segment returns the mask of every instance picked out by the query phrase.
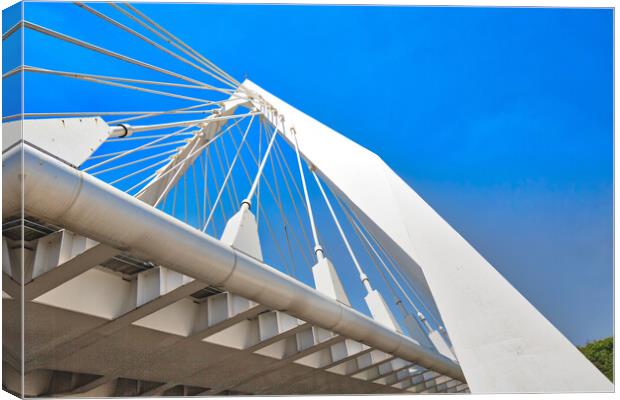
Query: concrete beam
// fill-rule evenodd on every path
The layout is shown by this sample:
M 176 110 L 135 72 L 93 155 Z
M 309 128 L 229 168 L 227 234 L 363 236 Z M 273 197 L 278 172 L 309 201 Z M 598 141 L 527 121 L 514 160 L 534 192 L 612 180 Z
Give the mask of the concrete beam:
M 411 375 L 402 377 L 392 384 L 392 388 L 400 385 L 403 390 L 411 391 L 410 388 L 415 388 L 415 393 L 419 392 L 435 386 L 435 378 L 442 376 L 434 371 L 425 370 Z M 410 380 L 410 384 L 399 385 L 402 383 Z
M 208 393 L 210 395 L 216 395 L 222 392 L 236 388 L 250 381 L 258 378 L 262 376 L 273 372 L 288 365 L 293 362 L 330 346 L 346 339 L 341 336 L 334 336 L 332 338 L 289 356 L 268 365 L 262 370 L 256 373 L 243 375 L 242 377 L 237 379 L 235 383 L 218 386 L 211 389 Z
M 254 394 L 258 395 L 263 394 L 272 393 L 274 389 L 285 387 L 290 384 L 294 382 L 301 381 L 308 379 L 316 375 L 329 369 L 350 361 L 353 360 L 374 350 L 374 349 L 369 347 L 356 353 L 343 358 L 336 361 L 333 361 L 325 365 L 315 369 L 311 372 L 305 375 L 301 376 L 295 376 L 290 379 L 280 383 L 276 386 L 272 386 L 264 390 L 262 390 Z
M 243 353 L 252 353 L 258 351 L 276 343 L 284 340 L 296 334 L 305 329 L 308 329 L 309 325 L 302 322 L 301 324 L 274 335 L 264 340 L 262 340 L 242 350 L 241 354 L 234 352 L 226 356 L 211 360 L 208 366 L 204 367 L 190 375 L 180 376 L 175 377 L 172 381 L 165 384 L 158 388 L 154 388 L 151 392 L 144 395 L 156 395 L 176 385 L 185 380 L 204 373 L 215 364 L 221 364 L 242 357 Z M 213 389 L 210 389 L 199 395 L 207 395 Z M 272 311 L 274 313 L 278 312 Z
M 164 392 L 178 385 L 178 383 L 176 382 L 168 382 L 164 384 L 163 384 L 145 392 L 139 395 L 142 397 L 157 397 L 162 396 Z
M 381 360 L 374 361 L 370 364 L 366 366 L 345 374 L 345 376 L 353 376 L 367 371 L 378 366 L 389 362 L 397 358 L 396 356 L 392 355 L 391 355 L 386 358 Z
M 25 287 L 25 301 L 30 301 L 57 287 L 90 269 L 102 263 L 119 254 L 119 250 L 104 244 L 97 244 L 90 248 L 70 259 L 58 265 L 27 283 Z M 35 268 L 37 264 L 37 253 L 40 249 L 35 252 Z M 46 238 L 42 238 L 38 240 L 43 240 Z
M 2 277 L 2 290 L 12 297 L 12 299 L 17 299 L 21 298 L 21 285 L 12 279 L 7 273 L 3 272 Z
M 192 281 L 138 307 L 110 321 L 104 323 L 88 331 L 75 336 L 64 338 L 49 343 L 38 352 L 30 356 L 25 365 L 26 371 L 32 370 L 44 366 L 47 359 L 53 357 L 56 359 L 61 359 L 68 356 L 77 349 L 86 347 L 94 344 L 130 325 L 134 322 L 188 296 L 204 287 L 204 283 L 197 281 Z
M 176 346 L 186 341 L 198 341 L 222 331 L 244 320 L 252 318 L 268 309 L 261 305 L 255 305 L 250 308 L 235 315 L 229 318 L 195 331 L 187 337 L 172 336 L 154 351 L 156 357 L 163 356 L 169 352 L 174 350 Z M 143 367 L 140 360 L 114 369 L 109 371 L 99 379 L 99 385 L 123 376 L 127 376 L 131 374 L 132 370 Z M 160 387 L 152 389 L 152 392 L 162 392 L 177 385 L 181 384 L 179 379 L 171 378 L 173 379 Z
M 406 365 L 378 375 L 378 376 L 371 378 L 372 381 L 376 383 L 384 384 L 390 384 L 389 381 L 389 377 L 393 376 L 397 376 L 399 372 L 415 366 L 415 364 L 411 363 L 407 363 Z M 381 380 L 385 378 L 387 382 L 378 382 L 376 381 Z

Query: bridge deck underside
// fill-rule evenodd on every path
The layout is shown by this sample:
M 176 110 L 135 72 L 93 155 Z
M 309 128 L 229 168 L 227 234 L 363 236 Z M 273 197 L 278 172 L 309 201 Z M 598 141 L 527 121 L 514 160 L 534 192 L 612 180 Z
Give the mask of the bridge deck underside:
M 39 221 L 38 230 L 25 240 L 25 373 L 26 396 L 37 396 L 77 394 L 84 396 L 262 394 L 356 394 L 412 392 L 462 392 L 468 389 L 463 383 L 317 327 L 278 311 L 274 311 L 234 294 L 223 292 L 163 267 L 150 265 L 57 227 L 47 228 Z M 19 374 L 19 285 L 14 278 L 20 258 L 20 242 L 8 229 L 3 234 L 3 257 L 10 265 L 3 270 L 3 359 L 6 372 L 3 378 L 4 388 L 19 392 L 15 379 Z M 3 224 L 11 230 L 14 222 Z
M 145 328 L 130 325 L 93 345 L 75 351 L 64 358 L 56 358 L 53 351 L 44 362 L 45 369 L 91 374 L 97 377 L 105 376 L 122 365 L 131 364 L 136 365 L 125 372 L 122 378 L 156 383 L 160 385 L 168 384 L 170 376 L 186 376 L 175 380 L 174 384 L 200 388 L 204 391 L 223 385 L 234 385 L 234 380 L 249 371 L 268 370 L 275 359 L 209 343 L 180 342 L 170 351 L 155 357 L 156 349 L 170 340 L 172 335 Z M 394 393 L 396 389 L 326 372 L 311 374 L 312 368 L 292 363 L 286 367 L 240 385 L 235 391 L 241 393 L 254 393 L 265 390 L 269 393 L 279 394 L 323 392 L 334 393 Z M 26 346 L 28 353 L 44 346 L 47 341 L 59 335 L 74 335 L 88 330 L 106 321 L 77 313 L 37 304 L 31 303 L 26 308 L 27 321 L 26 334 Z M 269 389 L 282 381 L 292 380 L 285 387 Z M 12 307 L 5 301 L 4 312 L 10 314 Z M 203 369 L 207 369 L 197 375 L 191 376 Z

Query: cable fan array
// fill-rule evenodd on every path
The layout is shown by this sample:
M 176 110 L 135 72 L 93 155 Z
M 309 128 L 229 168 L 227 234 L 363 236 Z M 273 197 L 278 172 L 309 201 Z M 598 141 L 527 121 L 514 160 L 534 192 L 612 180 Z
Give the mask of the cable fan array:
M 26 118 L 102 118 L 114 133 L 78 168 L 215 238 L 220 238 L 229 219 L 245 205 L 251 207 L 257 222 L 265 262 L 308 284 L 313 285 L 311 267 L 328 256 L 343 278 L 345 288 L 352 296 L 350 305 L 367 313 L 362 297 L 376 289 L 390 294 L 390 306 L 400 322 L 412 317 L 424 333 L 431 336 L 430 346 L 441 347 L 431 335 L 438 331 L 449 353 L 449 340 L 436 309 L 415 291 L 415 284 L 400 272 L 397 261 L 371 232 L 357 213 L 302 158 L 296 141 L 290 142 L 281 136 L 280 127 L 269 123 L 270 106 L 245 91 L 241 83 L 130 3 L 89 5 L 75 2 L 73 7 L 97 29 L 116 29 L 133 46 L 120 46 L 149 56 L 144 58 L 108 48 L 118 37 L 110 38 L 106 44 L 97 43 L 28 21 L 21 21 L 3 34 L 3 41 L 14 40 L 20 31 L 39 39 L 42 47 L 57 45 L 64 52 L 70 44 L 78 53 L 76 71 L 68 71 L 47 65 L 18 65 L 3 74 L 3 80 L 23 78 L 27 93 L 29 80 L 40 85 L 45 78 L 66 80 L 67 90 L 76 93 L 75 102 L 79 109 L 64 111 L 36 110 L 3 116 L 5 122 Z M 94 62 L 85 62 L 88 56 L 114 63 L 105 65 L 125 76 L 107 75 L 96 71 L 105 67 Z M 88 110 L 92 98 L 107 99 L 108 108 L 97 111 Z M 51 52 L 34 50 L 33 60 L 44 63 Z M 139 112 L 129 107 L 150 103 L 154 109 Z M 51 64 L 64 65 L 58 54 Z M 89 66 L 95 71 L 80 71 Z

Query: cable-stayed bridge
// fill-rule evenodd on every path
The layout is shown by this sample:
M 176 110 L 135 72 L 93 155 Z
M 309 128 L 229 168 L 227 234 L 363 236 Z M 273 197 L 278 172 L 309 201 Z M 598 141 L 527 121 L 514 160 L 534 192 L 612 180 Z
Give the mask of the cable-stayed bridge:
M 16 81 L 24 87 L 24 110 L 3 116 L 3 386 L 11 392 L 31 396 L 121 396 L 253 394 L 610 391 L 613 385 L 477 252 L 376 155 L 300 111 L 249 80 L 240 82 L 133 4 L 63 4 L 92 23 L 92 32 L 64 33 L 62 22 L 21 20 L 3 31 L 3 42 L 22 41 L 25 60 L 3 71 L 4 88 Z M 74 110 L 45 102 L 30 105 L 28 98 L 58 87 L 75 96 Z M 142 46 L 134 55 L 108 45 L 102 30 L 109 29 Z M 58 52 L 74 50 L 73 67 Z M 92 110 L 94 102 L 107 108 Z

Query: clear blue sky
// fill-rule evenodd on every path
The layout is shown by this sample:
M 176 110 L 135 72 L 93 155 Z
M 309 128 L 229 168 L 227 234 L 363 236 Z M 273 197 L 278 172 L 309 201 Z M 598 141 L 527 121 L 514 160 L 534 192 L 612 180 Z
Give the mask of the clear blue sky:
M 613 11 L 601 9 L 543 9 L 296 6 L 170 5 L 142 4 L 138 7 L 240 80 L 245 75 L 274 94 L 377 153 L 576 345 L 612 334 L 613 284 L 612 244 L 613 80 Z M 29 3 L 26 7 L 26 19 L 128 54 L 149 56 L 135 40 L 71 4 Z M 25 38 L 42 48 L 25 62 L 42 67 L 75 70 L 76 61 L 83 62 L 84 71 L 110 74 L 132 71 L 130 67 L 109 65 L 95 56 L 84 60 L 67 45 L 65 53 L 43 49 L 48 38 L 30 32 Z M 71 91 L 63 82 L 27 91 L 26 111 L 63 110 L 80 108 L 75 99 L 84 99 L 84 109 L 106 108 L 105 98 Z M 117 106 L 132 109 L 150 108 L 148 95 L 139 107 L 120 96 L 114 99 Z M 93 4 L 95 8 L 118 17 L 106 4 Z M 16 112 L 15 106 L 5 102 L 4 115 Z M 162 58 L 155 50 L 152 61 Z

